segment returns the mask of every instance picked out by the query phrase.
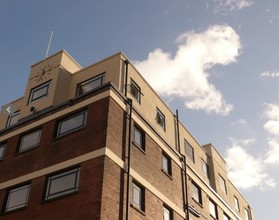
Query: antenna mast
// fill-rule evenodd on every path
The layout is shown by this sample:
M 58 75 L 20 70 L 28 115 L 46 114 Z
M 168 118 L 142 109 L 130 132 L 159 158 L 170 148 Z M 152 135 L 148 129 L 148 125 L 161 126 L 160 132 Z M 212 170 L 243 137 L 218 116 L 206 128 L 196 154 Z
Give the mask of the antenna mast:
M 49 50 L 50 48 L 51 43 L 54 30 L 53 32 L 52 30 L 50 37 L 47 49 L 45 59 L 47 59 Z

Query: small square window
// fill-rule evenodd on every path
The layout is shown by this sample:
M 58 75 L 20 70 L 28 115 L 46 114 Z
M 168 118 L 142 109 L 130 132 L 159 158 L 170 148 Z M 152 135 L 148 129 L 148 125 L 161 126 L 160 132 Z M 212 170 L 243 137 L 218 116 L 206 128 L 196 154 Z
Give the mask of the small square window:
M 78 191 L 79 180 L 80 168 L 76 168 L 58 174 L 52 175 L 47 178 L 47 183 L 45 195 L 45 200 L 48 200 L 63 196 L 74 193 Z
M 143 131 L 137 126 L 135 124 L 134 129 L 134 142 L 136 145 L 137 146 L 142 150 L 145 151 L 145 135 Z
M 6 147 L 6 144 L 0 144 L 0 160 L 3 160 L 4 158 L 5 151 Z
M 163 113 L 157 108 L 156 118 L 156 122 L 165 130 L 166 126 L 165 128 L 165 117 Z
M 226 193 L 227 193 L 226 187 L 226 183 L 224 179 L 220 174 L 219 177 L 219 183 L 222 190 Z
M 210 198 L 209 200 L 209 208 L 210 214 L 214 219 L 218 219 L 217 206 L 215 203 L 216 202 L 213 202 Z
M 205 174 L 208 179 L 209 177 L 209 167 L 207 163 L 202 159 L 201 160 L 202 170 L 204 174 Z
M 144 211 L 145 209 L 144 201 L 145 199 L 145 195 L 144 188 L 135 182 L 133 182 L 132 189 L 132 202 L 133 206 L 140 210 Z
M 195 162 L 194 157 L 194 150 L 192 146 L 185 140 L 184 139 L 184 144 L 186 155 L 194 162 Z
M 141 94 L 141 90 L 139 86 L 131 79 L 130 89 L 130 93 L 132 97 L 134 97 L 137 102 L 140 103 Z
M 164 172 L 170 176 L 172 175 L 171 162 L 171 158 L 165 153 L 163 153 L 162 156 L 162 167 L 164 168 L 162 168 Z
M 18 111 L 16 112 L 15 112 L 12 114 L 8 116 L 8 119 L 6 127 L 12 126 L 12 125 L 17 123 L 18 122 L 19 114 L 21 112 Z
M 39 145 L 41 133 L 41 129 L 39 130 L 37 130 L 30 133 L 28 133 L 22 136 L 21 139 L 20 145 L 18 151 L 18 152 L 22 152 L 36 147 Z
M 56 136 L 59 137 L 64 135 L 82 128 L 86 126 L 86 119 L 87 113 L 86 111 L 82 111 L 72 116 L 66 118 L 60 121 L 59 121 L 58 125 L 57 132 Z
M 202 193 L 201 189 L 196 183 L 192 182 L 192 198 L 197 202 L 202 205 Z
M 19 209 L 23 209 L 21 208 L 27 207 L 28 200 L 30 188 L 30 186 L 32 185 L 28 184 L 26 185 L 8 190 L 7 197 L 6 201 L 5 206 L 4 212 L 8 212 L 13 211 Z
M 29 103 L 30 103 L 42 98 L 46 97 L 47 96 L 49 91 L 50 82 L 51 81 L 47 82 L 39 86 L 32 89 L 30 95 L 28 104 Z
M 77 90 L 77 96 L 78 96 L 91 91 L 103 85 L 104 81 L 105 74 L 101 74 L 101 75 L 96 76 L 83 82 L 79 84 L 78 83 Z
M 235 209 L 238 211 L 240 211 L 239 206 L 238 198 L 235 196 L 234 195 L 234 199 Z
M 163 220 L 172 220 L 173 218 L 173 211 L 168 207 L 164 205 L 163 210 Z

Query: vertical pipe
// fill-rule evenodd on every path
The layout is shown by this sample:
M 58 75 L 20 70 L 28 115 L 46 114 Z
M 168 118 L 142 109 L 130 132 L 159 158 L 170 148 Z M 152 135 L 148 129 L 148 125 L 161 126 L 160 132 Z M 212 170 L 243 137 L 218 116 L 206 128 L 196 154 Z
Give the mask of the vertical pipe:
M 181 156 L 181 161 L 183 162 L 183 166 L 181 171 L 182 173 L 182 184 L 183 202 L 183 209 L 187 208 L 186 209 L 185 211 L 186 213 L 186 220 L 189 220 L 189 213 L 188 196 L 188 192 L 187 175 L 187 171 L 186 173 L 187 167 L 186 162 L 186 158 L 185 156 L 181 154 L 180 142 L 180 138 L 179 121 L 179 117 L 178 110 L 176 110 L 176 119 L 177 133 L 178 149 Z M 183 178 L 184 176 L 184 180 Z
M 129 210 L 130 206 L 129 202 L 130 192 L 130 172 L 131 154 L 131 135 L 132 117 L 132 100 L 128 98 L 127 98 L 126 102 L 129 106 L 129 118 L 128 135 L 128 144 L 127 165 L 127 181 L 126 198 L 126 220 L 129 220 Z
M 123 61 L 125 62 L 125 80 L 124 85 L 125 83 L 124 87 L 125 86 L 124 96 L 127 97 L 128 83 L 128 67 L 129 61 L 127 60 Z

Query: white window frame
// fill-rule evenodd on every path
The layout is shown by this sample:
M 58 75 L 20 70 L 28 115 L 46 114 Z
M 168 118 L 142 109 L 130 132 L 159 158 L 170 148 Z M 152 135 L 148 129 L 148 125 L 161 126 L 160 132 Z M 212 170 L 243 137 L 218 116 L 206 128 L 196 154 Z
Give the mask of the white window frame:
M 202 192 L 200 187 L 194 182 L 192 182 L 192 189 L 191 187 L 192 193 L 192 198 L 201 205 L 202 205 L 203 201 L 202 203 Z
M 144 192 L 144 188 L 140 185 L 137 183 L 133 181 L 132 186 L 132 203 L 134 207 L 142 211 L 144 211 L 144 201 L 145 197 Z
M 214 219 L 218 219 L 218 215 L 217 206 L 215 202 L 213 202 L 210 198 L 209 200 L 209 210 L 210 214 Z
M 162 154 L 162 170 L 167 174 L 170 176 L 172 176 L 172 172 L 171 159 L 164 151 Z
M 161 126 L 164 130 L 165 132 L 166 128 L 165 115 L 161 112 L 159 108 L 157 108 L 156 115 L 156 121 L 159 126 L 160 124 L 160 128 Z
M 201 164 L 203 173 L 207 176 L 208 180 L 209 178 L 209 166 L 202 158 L 201 160 Z
M 141 149 L 141 150 L 145 151 L 145 134 L 143 130 L 136 125 L 134 125 L 134 141 L 135 145 Z
M 240 211 L 239 205 L 239 201 L 237 197 L 235 195 L 234 197 L 234 201 L 235 207 L 238 212 Z

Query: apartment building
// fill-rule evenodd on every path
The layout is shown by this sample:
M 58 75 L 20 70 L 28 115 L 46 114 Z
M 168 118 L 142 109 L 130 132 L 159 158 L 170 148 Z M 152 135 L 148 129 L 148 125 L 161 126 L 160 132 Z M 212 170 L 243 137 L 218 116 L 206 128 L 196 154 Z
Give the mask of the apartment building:
M 183 220 L 209 219 L 230 220 L 254 220 L 253 210 L 247 201 L 228 179 L 225 161 L 212 144 L 200 145 L 179 119 L 179 111 L 173 112 L 150 86 L 124 54 L 120 52 L 87 67 L 82 68 L 67 52 L 63 50 L 31 66 L 30 73 L 25 92 L 22 97 L 3 106 L 0 115 L 0 219 L 6 220 L 79 219 L 102 219 L 117 220 L 122 219 Z

